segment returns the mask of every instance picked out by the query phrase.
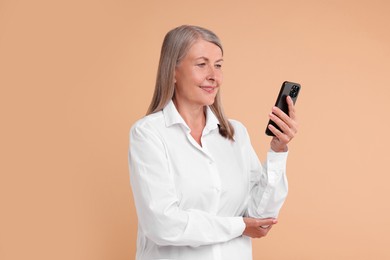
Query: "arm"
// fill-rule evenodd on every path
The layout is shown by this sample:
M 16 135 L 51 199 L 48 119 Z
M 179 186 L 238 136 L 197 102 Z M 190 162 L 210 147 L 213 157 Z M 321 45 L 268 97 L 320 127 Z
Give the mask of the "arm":
M 287 145 L 293 139 L 297 132 L 298 126 L 295 108 L 292 99 L 288 96 L 286 100 L 289 108 L 289 115 L 286 114 L 278 108 L 274 107 L 270 115 L 270 119 L 274 121 L 279 126 L 282 131 L 280 131 L 270 124 L 269 128 L 275 135 L 271 141 L 271 150 L 267 156 L 267 160 L 263 168 L 259 163 L 256 155 L 252 147 L 251 150 L 252 157 L 251 166 L 251 195 L 253 199 L 248 211 L 250 215 L 256 216 L 261 218 L 268 217 L 276 217 L 287 195 L 288 187 L 286 175 Z
M 198 210 L 192 209 L 186 210 L 180 209 L 178 199 L 176 194 L 174 178 L 172 174 L 163 142 L 155 133 L 141 126 L 135 126 L 130 133 L 130 141 L 129 160 L 131 173 L 130 174 L 133 193 L 138 216 L 139 224 L 146 236 L 157 244 L 162 245 L 189 246 L 198 246 L 228 241 L 239 236 L 243 233 L 245 226 L 242 217 L 220 217 Z
M 264 166 L 261 165 L 253 148 L 251 146 L 251 176 L 250 182 L 251 188 L 250 193 L 251 199 L 248 206 L 248 215 L 252 217 L 261 218 L 276 218 L 278 215 L 287 195 L 288 189 L 288 184 L 286 176 L 286 162 L 288 153 L 276 153 L 272 151 L 268 152 L 267 156 L 267 160 Z

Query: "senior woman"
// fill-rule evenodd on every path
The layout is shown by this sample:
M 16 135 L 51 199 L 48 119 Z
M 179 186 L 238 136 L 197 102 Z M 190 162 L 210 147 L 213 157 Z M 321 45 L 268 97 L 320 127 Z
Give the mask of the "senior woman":
M 240 122 L 227 119 L 223 111 L 220 96 L 222 80 L 223 51 L 221 43 L 217 36 L 209 30 L 199 27 L 186 25 L 175 28 L 166 34 L 162 47 L 154 94 L 146 116 L 136 122 L 130 130 L 130 142 L 129 157 L 131 185 L 138 217 L 138 231 L 136 259 L 223 260 L 252 260 L 251 238 L 259 238 L 265 236 L 276 222 L 276 218 L 287 195 L 286 162 L 288 153 L 287 145 L 297 132 L 297 125 L 293 101 L 288 97 L 289 115 L 274 107 L 269 116 L 282 130 L 281 132 L 270 124 L 269 129 L 274 133 L 265 164 L 261 164 L 250 142 L 249 136 L 245 128 Z

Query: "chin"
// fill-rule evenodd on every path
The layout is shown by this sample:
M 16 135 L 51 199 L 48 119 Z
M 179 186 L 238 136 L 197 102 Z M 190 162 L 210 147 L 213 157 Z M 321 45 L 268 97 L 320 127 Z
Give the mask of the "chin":
M 212 99 L 211 99 L 205 102 L 206 104 L 204 105 L 210 106 L 214 104 L 215 100 L 215 98 L 214 98 Z

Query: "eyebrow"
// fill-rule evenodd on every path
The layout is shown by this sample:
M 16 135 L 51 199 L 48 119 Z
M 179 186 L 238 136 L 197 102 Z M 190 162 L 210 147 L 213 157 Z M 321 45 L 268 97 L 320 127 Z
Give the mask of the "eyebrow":
M 201 59 L 205 59 L 203 60 L 209 61 L 209 59 L 203 56 L 196 58 L 196 60 Z M 223 58 L 219 59 L 215 62 L 222 62 L 223 60 Z

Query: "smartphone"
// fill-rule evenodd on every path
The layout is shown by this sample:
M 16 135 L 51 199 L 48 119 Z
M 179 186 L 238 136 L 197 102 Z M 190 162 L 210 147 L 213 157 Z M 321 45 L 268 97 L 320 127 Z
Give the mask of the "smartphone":
M 296 101 L 301 88 L 301 85 L 297 83 L 285 81 L 282 85 L 278 96 L 276 101 L 275 106 L 279 107 L 280 109 L 288 115 L 288 105 L 286 99 L 288 95 L 292 98 L 294 105 Z M 270 136 L 274 136 L 274 134 L 268 129 L 268 125 L 271 124 L 277 128 L 278 130 L 282 130 L 271 120 L 269 120 L 269 121 L 266 128 L 265 133 Z

